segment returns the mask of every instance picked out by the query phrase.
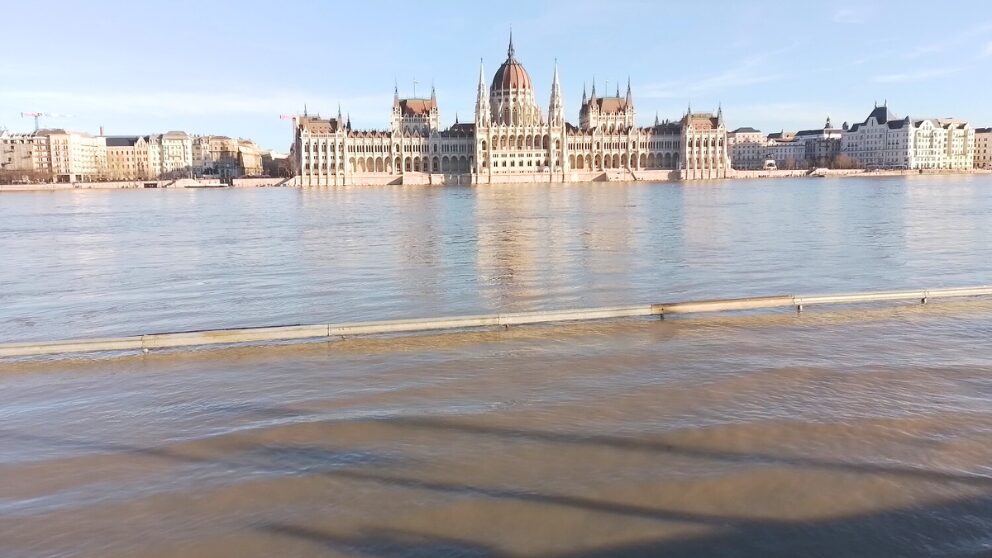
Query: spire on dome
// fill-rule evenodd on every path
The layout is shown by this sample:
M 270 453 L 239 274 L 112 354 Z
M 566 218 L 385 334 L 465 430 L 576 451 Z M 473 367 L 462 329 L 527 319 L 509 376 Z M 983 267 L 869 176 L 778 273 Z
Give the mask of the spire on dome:
M 455 123 L 456 125 L 460 123 L 459 122 L 458 114 L 456 111 L 455 118 Z
M 509 60 L 514 59 L 515 50 L 514 49 L 512 33 L 512 27 L 511 25 L 509 36 L 509 43 L 507 52 L 507 56 Z

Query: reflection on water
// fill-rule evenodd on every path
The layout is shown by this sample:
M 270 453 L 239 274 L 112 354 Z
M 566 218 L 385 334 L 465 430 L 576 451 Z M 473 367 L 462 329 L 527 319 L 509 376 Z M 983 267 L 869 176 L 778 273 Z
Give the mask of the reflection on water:
M 987 300 L 759 315 L 543 326 L 431 336 L 395 337 L 76 361 L 0 362 L 0 556 L 544 556 L 576 558 L 607 556 L 980 556 L 992 550 L 992 305 Z M 889 180 L 811 180 L 697 184 L 290 190 L 36 193 L 0 196 L 0 340 L 37 339 L 175 329 L 521 310 L 751 294 L 987 284 L 992 270 L 992 181 L 987 177 L 915 177 Z
M 357 320 L 634 303 L 755 294 L 961 285 L 988 282 L 992 268 L 992 178 L 981 176 L 878 179 L 779 180 L 698 184 L 606 184 L 314 190 L 265 190 L 93 191 L 11 194 L 0 197 L 0 252 L 4 255 L 0 303 L 0 340 L 28 340 L 219 327 Z

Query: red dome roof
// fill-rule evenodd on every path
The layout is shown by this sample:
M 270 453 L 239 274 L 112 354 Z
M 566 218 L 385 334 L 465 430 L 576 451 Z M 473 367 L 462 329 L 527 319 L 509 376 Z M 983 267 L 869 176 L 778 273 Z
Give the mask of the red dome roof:
M 501 65 L 494 76 L 491 87 L 495 90 L 504 89 L 532 89 L 531 82 L 529 75 L 520 63 L 512 59 L 509 59 Z
M 507 53 L 507 59 L 499 68 L 495 74 L 492 83 L 492 90 L 525 89 L 530 90 L 532 87 L 530 77 L 522 65 L 515 58 L 511 32 L 509 45 Z

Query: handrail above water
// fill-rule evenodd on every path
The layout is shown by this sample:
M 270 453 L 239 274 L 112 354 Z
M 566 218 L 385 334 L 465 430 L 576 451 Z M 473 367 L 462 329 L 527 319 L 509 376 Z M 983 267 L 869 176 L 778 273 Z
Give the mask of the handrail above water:
M 817 305 L 907 301 L 925 303 L 931 299 L 939 299 L 992 296 L 992 285 L 971 287 L 810 295 L 792 295 L 704 300 L 630 306 L 541 311 L 414 319 L 388 320 L 352 323 L 277 326 L 160 333 L 121 337 L 11 343 L 0 343 L 0 357 L 43 356 L 95 352 L 148 350 L 227 344 L 306 340 L 364 335 L 460 330 L 470 328 L 626 318 L 717 312 L 725 312 L 792 307 L 801 312 L 805 306 Z

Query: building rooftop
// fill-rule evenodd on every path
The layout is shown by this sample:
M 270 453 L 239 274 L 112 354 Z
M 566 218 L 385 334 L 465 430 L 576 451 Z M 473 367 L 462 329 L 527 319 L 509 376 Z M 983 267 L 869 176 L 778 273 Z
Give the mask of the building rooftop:
M 736 129 L 731 132 L 734 133 L 762 133 L 758 130 L 752 127 L 742 127 Z
M 410 98 L 408 99 L 401 99 L 399 102 L 400 109 L 403 116 L 417 116 L 426 115 L 430 113 L 432 109 L 436 109 L 436 102 L 432 99 L 426 99 Z
M 132 147 L 141 139 L 140 136 L 107 136 L 105 139 L 107 147 Z

